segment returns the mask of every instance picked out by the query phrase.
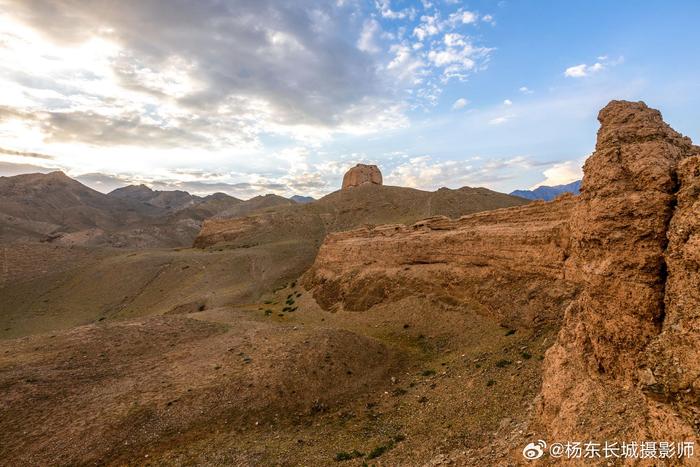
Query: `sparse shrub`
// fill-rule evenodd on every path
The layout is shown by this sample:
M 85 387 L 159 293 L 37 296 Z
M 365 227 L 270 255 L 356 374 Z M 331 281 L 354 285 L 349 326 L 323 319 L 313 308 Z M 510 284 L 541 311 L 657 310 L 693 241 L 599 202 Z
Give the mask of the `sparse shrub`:
M 495 385 L 495 381 L 491 379 L 492 380 L 488 380 L 486 384 L 487 387 L 491 387 L 491 386 Z
M 291 288 L 295 288 L 296 286 L 296 281 L 293 281 L 291 284 Z
M 367 459 L 374 459 L 381 456 L 382 455 L 390 449 L 390 445 L 381 445 L 376 447 L 368 454 Z
M 336 453 L 335 458 L 336 461 L 340 461 L 353 460 L 351 459 L 362 457 L 364 454 L 356 450 L 354 450 L 350 452 L 344 452 L 344 451 Z
M 266 309 L 264 313 L 265 313 L 265 316 L 271 316 L 271 315 L 273 312 L 274 311 L 270 309 Z
M 405 389 L 401 388 L 397 388 L 392 391 L 394 396 L 401 396 L 406 394 L 407 392 Z
M 395 435 L 394 439 L 385 444 L 376 447 L 367 455 L 367 459 L 374 459 L 382 455 L 393 448 L 395 445 L 395 443 L 405 440 L 405 435 L 400 434 L 396 436 Z
M 521 354 L 521 356 L 522 358 L 527 360 L 531 358 L 532 356 L 531 354 L 525 351 L 524 350 Z
M 512 362 L 512 361 L 505 359 L 501 359 L 496 362 L 495 366 L 499 368 L 503 368 L 513 363 Z
M 507 331 L 505 335 L 508 336 L 514 335 L 516 332 L 516 330 L 515 329 L 511 329 Z
M 421 375 L 425 377 L 428 377 L 436 374 L 436 372 L 434 370 L 430 369 L 426 369 L 421 372 Z

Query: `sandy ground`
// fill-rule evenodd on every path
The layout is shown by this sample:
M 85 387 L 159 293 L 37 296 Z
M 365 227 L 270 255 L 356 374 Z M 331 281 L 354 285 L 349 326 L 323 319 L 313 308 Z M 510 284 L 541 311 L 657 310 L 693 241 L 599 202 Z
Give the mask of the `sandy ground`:
M 182 309 L 175 314 L 105 320 L 78 327 L 0 341 L 0 457 L 6 465 L 84 465 L 88 464 L 189 465 L 398 465 L 420 465 L 440 461 L 442 454 L 458 452 L 466 456 L 496 440 L 526 431 L 527 416 L 540 385 L 541 358 L 554 329 L 510 330 L 468 309 L 450 307 L 425 297 L 415 297 L 362 312 L 324 312 L 297 284 L 290 284 L 249 305 L 215 307 L 201 311 Z

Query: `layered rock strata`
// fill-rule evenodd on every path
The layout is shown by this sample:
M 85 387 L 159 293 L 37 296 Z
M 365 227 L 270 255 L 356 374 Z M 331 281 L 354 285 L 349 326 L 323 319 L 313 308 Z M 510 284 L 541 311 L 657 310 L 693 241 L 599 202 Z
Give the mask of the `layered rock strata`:
M 575 284 L 565 278 L 564 267 L 569 246 L 568 225 L 571 211 L 575 204 L 574 197 L 566 196 L 553 203 L 547 204 L 539 202 L 519 207 L 485 212 L 466 216 L 454 221 L 442 216 L 430 218 L 410 226 L 388 225 L 327 235 L 313 266 L 304 276 L 303 282 L 313 293 L 320 306 L 326 309 L 339 308 L 355 311 L 365 310 L 382 301 L 400 299 L 408 295 L 421 294 L 455 305 L 463 304 L 474 306 L 483 313 L 501 318 L 505 323 L 527 325 L 560 316 L 560 309 L 572 300 L 577 290 Z

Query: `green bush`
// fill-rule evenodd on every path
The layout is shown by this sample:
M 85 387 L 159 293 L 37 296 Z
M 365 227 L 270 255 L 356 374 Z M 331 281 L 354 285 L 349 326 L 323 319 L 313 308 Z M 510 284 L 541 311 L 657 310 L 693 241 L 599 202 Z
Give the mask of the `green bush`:
M 376 447 L 368 454 L 367 459 L 374 459 L 381 456 L 393 447 L 389 444 L 386 445 L 381 445 Z
M 352 450 L 354 451 L 348 452 L 343 451 L 336 453 L 335 458 L 336 461 L 343 461 L 350 460 L 356 458 L 362 457 L 364 454 L 356 450 Z

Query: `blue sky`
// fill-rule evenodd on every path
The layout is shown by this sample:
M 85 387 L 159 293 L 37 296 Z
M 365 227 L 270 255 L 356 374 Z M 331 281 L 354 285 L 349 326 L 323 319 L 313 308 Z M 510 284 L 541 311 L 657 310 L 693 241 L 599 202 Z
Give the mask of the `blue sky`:
M 594 148 L 597 111 L 611 99 L 642 100 L 659 109 L 673 127 L 692 138 L 700 133 L 696 109 L 700 103 L 700 35 L 696 27 L 700 3 L 689 1 L 567 1 L 351 0 L 123 1 L 117 9 L 111 1 L 78 2 L 71 0 L 0 0 L 0 175 L 58 168 L 103 192 L 128 183 L 146 183 L 161 189 L 179 188 L 198 193 L 222 191 L 244 198 L 263 193 L 323 195 L 338 188 L 344 170 L 358 162 L 379 164 L 387 183 L 432 190 L 441 187 L 484 186 L 501 191 L 568 182 L 580 176 L 580 166 Z

